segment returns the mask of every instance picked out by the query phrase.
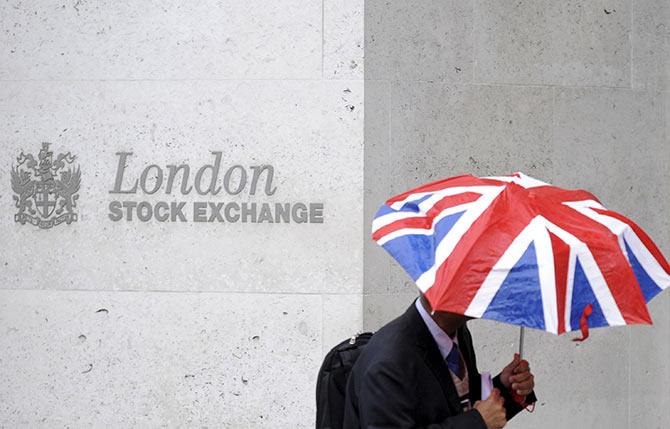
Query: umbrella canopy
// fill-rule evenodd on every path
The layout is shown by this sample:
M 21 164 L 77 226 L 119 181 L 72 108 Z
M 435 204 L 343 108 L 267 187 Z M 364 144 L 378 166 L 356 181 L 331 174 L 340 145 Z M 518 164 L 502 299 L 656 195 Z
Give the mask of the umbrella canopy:
M 508 176 L 479 178 L 471 175 L 458 176 L 423 185 L 391 198 L 379 209 L 373 222 L 372 236 L 405 270 L 428 299 L 433 309 L 539 329 L 558 334 L 582 328 L 634 324 L 652 324 L 645 304 L 670 284 L 670 266 L 657 247 L 643 230 L 628 218 L 605 208 L 595 196 L 586 191 L 562 189 L 519 173 Z

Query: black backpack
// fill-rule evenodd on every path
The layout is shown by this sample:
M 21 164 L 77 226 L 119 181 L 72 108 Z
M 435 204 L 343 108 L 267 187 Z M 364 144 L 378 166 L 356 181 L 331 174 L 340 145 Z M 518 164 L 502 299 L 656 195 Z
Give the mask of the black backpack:
M 366 332 L 354 336 L 340 343 L 331 349 L 325 357 L 322 365 L 319 371 L 316 389 L 316 402 L 317 408 L 316 429 L 343 429 L 344 406 L 347 380 L 354 364 L 374 333 Z

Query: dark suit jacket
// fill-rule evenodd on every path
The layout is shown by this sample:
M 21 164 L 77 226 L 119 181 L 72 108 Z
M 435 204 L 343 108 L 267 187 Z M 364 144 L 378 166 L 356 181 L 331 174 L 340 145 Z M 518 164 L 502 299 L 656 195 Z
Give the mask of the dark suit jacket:
M 473 410 L 463 413 L 454 384 L 447 367 L 432 336 L 413 303 L 405 313 L 380 329 L 371 339 L 359 357 L 353 368 L 348 380 L 345 406 L 344 429 L 365 428 L 406 428 L 487 429 L 479 411 Z M 471 404 L 481 398 L 481 379 L 478 371 L 471 337 L 467 327 L 463 326 L 457 333 L 459 346 L 467 366 L 470 384 L 469 389 Z M 508 420 L 523 409 L 515 403 L 497 375 L 493 382 L 504 397 Z M 532 393 L 528 399 L 532 403 L 536 398 Z

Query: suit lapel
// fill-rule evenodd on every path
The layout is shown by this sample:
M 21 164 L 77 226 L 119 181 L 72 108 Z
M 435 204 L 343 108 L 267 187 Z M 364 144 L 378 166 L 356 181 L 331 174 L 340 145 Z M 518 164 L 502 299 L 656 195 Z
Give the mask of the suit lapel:
M 445 361 L 443 360 L 438 348 L 428 329 L 413 304 L 406 312 L 409 321 L 415 331 L 416 342 L 418 346 L 422 348 L 424 352 L 423 357 L 426 364 L 433 373 L 439 384 L 448 402 L 453 414 L 457 414 L 461 413 L 462 409 L 455 386 L 452 379 Z
M 458 338 L 459 346 L 467 367 L 469 380 L 469 397 L 472 404 L 476 401 L 481 399 L 481 377 L 477 370 L 472 341 L 466 326 L 464 326 L 457 332 Z
M 457 392 L 446 363 L 443 361 L 440 353 L 435 345 L 435 350 L 427 349 L 424 356 L 425 362 L 434 374 L 440 385 L 448 401 L 453 413 L 456 414 L 460 413 L 462 409 Z

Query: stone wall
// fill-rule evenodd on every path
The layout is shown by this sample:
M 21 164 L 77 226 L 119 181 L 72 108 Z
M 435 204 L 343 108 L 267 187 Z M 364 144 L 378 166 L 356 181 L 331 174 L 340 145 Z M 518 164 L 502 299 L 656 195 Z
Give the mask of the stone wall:
M 0 5 L 0 148 L 0 237 L 0 427 L 154 427 L 312 427 L 314 416 L 314 382 L 325 348 L 362 325 L 363 73 L 363 1 L 310 0 L 187 2 L 91 2 L 78 0 L 61 3 L 9 1 Z M 45 228 L 18 222 L 11 174 L 22 152 L 37 157 L 43 142 L 49 142 L 54 164 L 61 153 L 76 156 L 61 172 L 79 167 L 82 176 L 75 207 L 78 220 Z M 276 217 L 276 204 L 298 207 L 289 217 Z M 41 205 L 34 218 L 57 208 Z M 253 175 L 266 166 L 262 173 L 252 187 Z M 215 169 L 219 175 L 209 189 Z M 43 198 L 54 199 L 48 188 Z M 172 189 L 167 184 L 173 168 Z

